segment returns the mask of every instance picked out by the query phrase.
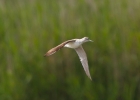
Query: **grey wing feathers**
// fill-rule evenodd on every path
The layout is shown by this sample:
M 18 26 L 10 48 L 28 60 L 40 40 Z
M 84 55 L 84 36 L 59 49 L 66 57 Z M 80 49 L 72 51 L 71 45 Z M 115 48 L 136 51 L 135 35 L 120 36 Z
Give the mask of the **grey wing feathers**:
M 79 47 L 75 49 L 79 57 L 85 71 L 88 77 L 92 80 L 91 76 L 90 75 L 88 64 L 87 57 L 85 52 L 82 46 Z
M 76 40 L 74 39 L 66 41 L 55 47 L 49 50 L 44 56 L 49 56 L 53 54 L 57 51 L 61 49 L 63 47 L 68 43 L 70 42 L 74 42 Z

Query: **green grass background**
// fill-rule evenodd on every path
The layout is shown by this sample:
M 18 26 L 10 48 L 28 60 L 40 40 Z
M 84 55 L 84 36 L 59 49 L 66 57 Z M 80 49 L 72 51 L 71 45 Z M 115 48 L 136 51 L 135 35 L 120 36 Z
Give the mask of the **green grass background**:
M 140 0 L 0 0 L 0 100 L 140 100 Z M 43 56 L 49 49 L 68 39 L 85 37 L 85 35 L 95 42 L 91 43 L 87 43 L 83 45 L 87 53 L 90 71 L 93 81 L 89 80 L 84 71 L 75 50 L 64 48 L 52 56 L 45 58 Z

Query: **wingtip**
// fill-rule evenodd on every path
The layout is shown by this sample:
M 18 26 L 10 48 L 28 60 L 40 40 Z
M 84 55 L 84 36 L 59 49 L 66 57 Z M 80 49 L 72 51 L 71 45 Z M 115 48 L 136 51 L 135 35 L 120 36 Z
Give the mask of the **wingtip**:
M 92 81 L 92 79 L 90 75 L 89 79 Z
M 92 81 L 92 78 L 90 74 L 88 75 L 87 75 L 90 80 Z
M 92 78 L 89 79 L 92 81 Z
M 46 54 L 43 56 L 46 57 L 48 55 Z
M 51 54 L 47 53 L 43 56 L 45 57 L 50 56 L 50 55 Z

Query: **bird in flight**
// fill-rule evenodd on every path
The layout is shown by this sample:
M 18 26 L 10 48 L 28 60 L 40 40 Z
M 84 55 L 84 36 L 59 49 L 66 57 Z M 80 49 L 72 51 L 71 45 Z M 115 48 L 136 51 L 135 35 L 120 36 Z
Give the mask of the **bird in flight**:
M 87 37 L 84 37 L 80 39 L 74 39 L 68 40 L 53 48 L 48 51 L 44 56 L 49 56 L 53 54 L 57 51 L 61 49 L 63 47 L 65 47 L 75 49 L 75 50 L 77 53 L 79 57 L 84 69 L 87 76 L 92 80 L 89 70 L 87 57 L 85 52 L 82 46 L 83 43 L 88 42 L 94 42 Z

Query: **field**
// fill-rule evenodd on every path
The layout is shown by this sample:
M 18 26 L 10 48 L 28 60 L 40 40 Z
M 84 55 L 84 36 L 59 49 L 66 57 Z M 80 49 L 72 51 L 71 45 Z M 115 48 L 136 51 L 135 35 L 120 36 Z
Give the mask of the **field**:
M 140 0 L 0 0 L 0 100 L 140 100 Z M 71 49 L 63 48 L 60 51 L 49 57 L 44 58 L 43 55 L 51 48 L 66 40 L 76 38 L 81 38 L 85 36 L 89 37 L 94 43 L 86 43 L 82 45 L 87 53 L 90 72 L 93 80 L 92 82 L 86 75 L 75 51 Z

